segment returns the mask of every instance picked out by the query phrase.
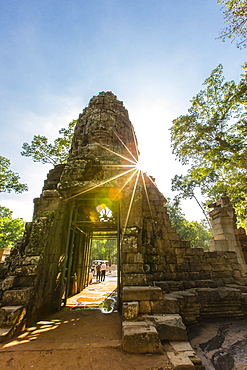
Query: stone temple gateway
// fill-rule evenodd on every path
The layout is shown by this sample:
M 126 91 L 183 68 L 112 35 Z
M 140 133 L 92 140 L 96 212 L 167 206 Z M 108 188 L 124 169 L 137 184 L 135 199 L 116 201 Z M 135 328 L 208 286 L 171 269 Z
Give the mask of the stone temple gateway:
M 193 324 L 202 318 L 237 316 L 245 315 L 247 311 L 246 265 L 238 241 L 238 251 L 227 249 L 227 238 L 216 243 L 221 246 L 221 250 L 206 252 L 199 248 L 193 249 L 187 241 L 182 241 L 176 231 L 171 225 L 165 204 L 166 200 L 151 178 L 137 170 L 136 164 L 139 155 L 136 137 L 126 109 L 111 92 L 103 92 L 91 99 L 88 106 L 79 117 L 67 163 L 59 165 L 50 171 L 44 185 L 41 196 L 35 199 L 33 221 L 27 224 L 24 237 L 12 250 L 10 256 L 0 269 L 2 284 L 1 290 L 0 315 L 1 334 L 3 338 L 10 336 L 17 329 L 36 320 L 43 315 L 60 309 L 66 302 L 67 297 L 79 292 L 86 286 L 90 263 L 91 240 L 94 236 L 101 234 L 116 238 L 118 246 L 118 289 L 119 307 L 123 316 L 123 349 L 130 352 L 153 353 L 161 353 L 161 341 L 187 340 L 185 325 Z M 107 215 L 102 213 L 102 203 L 108 211 Z

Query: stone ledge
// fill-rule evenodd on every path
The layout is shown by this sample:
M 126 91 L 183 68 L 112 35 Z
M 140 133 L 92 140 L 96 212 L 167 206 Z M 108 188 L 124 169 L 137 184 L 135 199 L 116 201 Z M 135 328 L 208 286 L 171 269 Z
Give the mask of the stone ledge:
M 124 286 L 122 292 L 122 300 L 123 302 L 134 301 L 151 301 L 162 300 L 163 298 L 162 293 L 162 289 L 158 287 L 152 286 Z

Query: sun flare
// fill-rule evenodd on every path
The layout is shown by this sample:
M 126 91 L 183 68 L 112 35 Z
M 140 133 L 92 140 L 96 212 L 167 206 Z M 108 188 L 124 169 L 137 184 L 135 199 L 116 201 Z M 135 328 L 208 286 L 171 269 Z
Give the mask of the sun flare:
M 142 156 L 140 155 L 139 159 L 138 160 L 138 161 L 135 166 L 137 170 L 145 173 L 147 172 L 147 164 Z

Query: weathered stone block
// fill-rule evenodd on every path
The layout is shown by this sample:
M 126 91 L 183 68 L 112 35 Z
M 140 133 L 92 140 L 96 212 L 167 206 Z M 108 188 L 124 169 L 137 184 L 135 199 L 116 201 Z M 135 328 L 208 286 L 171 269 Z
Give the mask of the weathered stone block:
M 127 352 L 134 353 L 153 353 L 162 354 L 162 348 L 158 333 L 156 329 L 153 325 L 150 325 L 143 321 L 144 322 L 123 322 L 123 350 Z
M 160 281 L 164 280 L 164 274 L 163 270 L 162 272 L 160 271 L 156 271 L 158 272 L 152 272 L 153 280 L 160 280 Z
M 181 316 L 178 314 L 169 314 L 165 315 L 152 315 L 154 316 L 146 315 L 144 316 L 145 320 L 154 324 L 159 334 L 160 340 L 184 341 L 185 341 L 189 340 L 188 339 L 185 325 L 183 324 Z
M 4 291 L 9 289 L 13 287 L 15 284 L 16 276 L 8 276 L 7 279 L 6 277 L 4 281 L 3 281 L 1 289 Z
M 165 308 L 164 301 L 162 300 L 158 300 L 160 301 L 151 301 L 151 312 L 154 314 L 160 314 L 165 313 Z
M 176 254 L 173 252 L 166 252 L 165 255 L 165 259 L 168 264 L 173 263 L 173 264 L 176 263 Z
M 4 263 L 0 263 L 0 279 L 6 278 L 5 277 L 6 275 L 8 270 L 7 266 L 4 265 Z
M 212 271 L 208 270 L 210 271 L 201 270 L 203 271 L 200 271 L 200 278 L 203 279 L 211 279 L 212 277 Z
M 151 255 L 151 254 L 147 256 L 147 262 L 150 263 L 155 264 L 159 264 L 160 262 L 160 256 L 158 255 Z
M 41 259 L 41 257 L 39 256 L 29 256 L 25 257 L 22 261 L 22 265 L 34 265 L 39 264 L 39 263 Z
M 126 320 L 134 320 L 138 317 L 139 313 L 139 302 L 135 301 L 133 302 L 123 302 L 123 307 L 122 311 L 123 319 Z
M 128 274 L 124 273 L 126 274 L 122 274 L 122 281 L 123 285 L 131 286 L 135 286 L 139 285 L 142 286 L 146 284 L 147 284 L 147 275 L 145 274 L 136 274 L 132 273 Z
M 137 264 L 139 263 L 131 264 L 125 264 L 125 263 L 121 266 L 123 266 L 123 273 L 144 273 L 143 264 L 141 263 Z
M 178 352 L 193 351 L 193 349 L 188 341 L 187 340 L 185 341 L 171 341 L 170 344 L 175 351 Z
M 174 370 L 193 370 L 195 369 L 194 365 L 187 355 L 184 354 L 180 352 L 181 353 L 173 352 L 167 352 L 167 355 L 172 365 Z
M 7 290 L 3 292 L 2 300 L 2 304 L 4 305 L 8 305 L 12 306 L 17 305 L 28 304 L 33 288 L 28 287 L 24 288 L 26 287 L 18 289 Z
M 139 302 L 140 314 L 147 314 L 151 313 L 152 309 L 151 308 L 151 302 L 149 301 L 141 301 Z
M 137 252 L 137 237 L 135 236 L 128 236 L 124 238 L 122 245 L 122 251 L 125 252 Z
M 165 295 L 164 296 L 164 313 L 179 313 L 179 304 L 178 299 L 171 294 L 167 294 Z
M 200 278 L 200 273 L 198 272 L 190 272 L 189 275 L 191 280 L 199 280 Z
M 126 261 L 124 262 L 129 263 L 144 263 L 143 257 L 141 253 L 126 253 Z
M 124 287 L 123 288 L 122 295 L 122 299 L 124 302 L 133 301 L 149 301 L 162 300 L 162 289 L 158 287 L 152 286 L 126 286 Z

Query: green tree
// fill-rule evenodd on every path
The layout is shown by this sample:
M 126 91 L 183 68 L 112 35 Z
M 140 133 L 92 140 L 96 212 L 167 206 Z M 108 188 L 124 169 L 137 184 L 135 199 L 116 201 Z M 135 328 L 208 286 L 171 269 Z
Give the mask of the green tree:
M 236 42 L 238 48 L 242 48 L 246 47 L 247 43 L 247 4 L 246 0 L 218 0 L 217 3 L 223 5 L 223 9 L 224 19 L 227 26 L 222 30 L 220 38 L 224 41 L 228 38 L 232 40 L 232 42 Z
M 3 192 L 8 192 L 14 191 L 17 193 L 21 193 L 24 191 L 28 190 L 27 186 L 26 184 L 22 184 L 19 182 L 20 176 L 16 173 L 13 172 L 10 168 L 10 164 L 11 164 L 10 160 L 5 157 L 1 156 L 0 157 L 0 193 Z
M 8 209 L 8 208 L 0 206 L 0 249 L 4 249 L 11 248 L 17 240 L 21 238 L 23 234 L 24 230 L 24 226 L 25 224 L 23 220 L 19 218 L 15 219 L 12 218 L 12 214 L 13 212 Z
M 172 181 L 172 190 L 180 191 L 180 196 L 184 198 L 191 198 L 194 194 L 195 187 L 199 187 L 206 198 L 208 202 L 215 202 L 223 193 L 229 196 L 236 210 L 239 223 L 244 227 L 247 214 L 247 192 L 246 188 L 247 174 L 247 164 L 246 160 L 247 150 L 247 63 L 243 67 L 244 72 L 241 76 L 239 83 L 232 81 L 226 82 L 223 75 L 223 68 L 220 64 L 204 82 L 205 89 L 200 91 L 191 101 L 191 105 L 187 115 L 181 116 L 174 120 L 171 129 L 171 136 L 173 152 L 181 163 L 188 166 L 187 175 L 176 175 Z
M 117 241 L 114 239 L 93 239 L 92 244 L 92 260 L 102 259 L 103 260 L 108 260 L 110 264 L 116 264 L 117 262 Z
M 68 128 L 63 128 L 59 130 L 59 134 L 63 136 L 54 140 L 53 144 L 48 142 L 47 137 L 39 135 L 34 135 L 30 145 L 27 142 L 23 143 L 21 155 L 28 157 L 32 157 L 34 162 L 49 163 L 54 166 L 61 163 L 65 163 L 68 159 L 69 151 L 74 133 L 74 128 L 78 120 L 74 120 L 68 124 Z
M 190 242 L 191 246 L 196 248 L 197 247 L 203 248 L 204 250 L 208 250 L 210 245 L 210 241 L 212 238 L 212 234 L 205 220 L 201 220 L 201 222 L 193 221 L 187 221 L 181 207 L 179 198 L 175 196 L 174 200 L 168 199 L 168 203 L 166 205 L 168 212 L 170 216 L 170 220 L 173 227 L 175 227 L 182 240 L 186 240 Z

